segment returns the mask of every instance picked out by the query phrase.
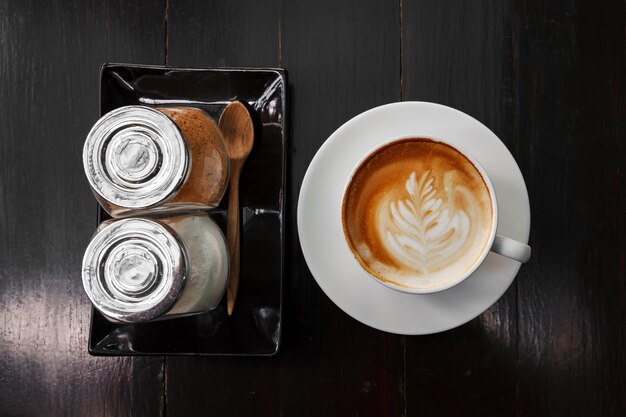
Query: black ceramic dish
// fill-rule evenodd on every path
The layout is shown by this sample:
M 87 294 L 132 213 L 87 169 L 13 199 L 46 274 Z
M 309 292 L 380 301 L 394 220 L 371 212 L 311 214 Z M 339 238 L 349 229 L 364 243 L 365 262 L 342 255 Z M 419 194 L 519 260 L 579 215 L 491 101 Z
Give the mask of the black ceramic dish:
M 124 105 L 171 106 L 192 106 L 204 110 L 217 121 L 224 107 L 233 99 L 247 103 L 255 124 L 255 143 L 243 169 L 240 184 L 240 203 L 242 208 L 241 257 L 240 282 L 235 310 L 232 316 L 227 315 L 225 297 L 217 308 L 205 314 L 141 324 L 114 324 L 105 319 L 97 310 L 93 309 L 88 351 L 93 355 L 244 355 L 270 356 L 277 353 L 280 344 L 282 303 L 282 287 L 284 248 L 284 208 L 286 140 L 286 73 L 279 69 L 196 69 L 108 64 L 101 69 L 101 115 Z M 227 198 L 226 194 L 221 205 L 210 213 L 225 232 Z M 109 219 L 108 215 L 100 209 L 98 221 Z

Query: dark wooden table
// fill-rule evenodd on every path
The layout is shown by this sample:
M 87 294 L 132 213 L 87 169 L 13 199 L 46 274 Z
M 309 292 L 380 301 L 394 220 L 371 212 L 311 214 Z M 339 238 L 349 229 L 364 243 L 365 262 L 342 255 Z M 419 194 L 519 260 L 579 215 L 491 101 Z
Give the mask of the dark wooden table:
M 623 1 L 543 0 L 250 1 L 0 0 L 0 416 L 416 416 L 626 416 L 626 226 L 626 82 L 625 5 Z M 82 171 L 81 148 L 85 135 L 98 116 L 99 68 L 104 61 L 213 67 L 227 66 L 284 67 L 289 71 L 291 94 L 287 252 L 282 351 L 274 358 L 141 357 L 95 358 L 86 353 L 90 308 L 80 280 L 80 261 L 95 224 L 95 204 Z M 373 106 L 401 100 L 429 100 L 462 109 L 491 128 L 513 153 L 526 179 L 531 202 L 533 257 L 501 300 L 479 317 L 452 331 L 424 337 L 405 337 L 376 331 L 349 318 L 324 295 L 308 271 L 299 247 L 295 209 L 302 179 L 311 159 L 327 136 L 347 119 Z

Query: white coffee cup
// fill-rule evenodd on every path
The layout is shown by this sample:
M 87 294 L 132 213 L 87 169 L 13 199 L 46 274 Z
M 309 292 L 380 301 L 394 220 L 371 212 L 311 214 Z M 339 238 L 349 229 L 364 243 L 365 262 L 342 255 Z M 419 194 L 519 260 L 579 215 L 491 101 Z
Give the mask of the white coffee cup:
M 483 263 L 490 251 L 523 263 L 529 261 L 531 254 L 531 248 L 526 244 L 504 236 L 496 235 L 498 220 L 498 210 L 497 197 L 492 183 L 487 173 L 479 161 L 466 150 L 443 139 L 430 136 L 418 135 L 410 135 L 390 139 L 374 147 L 362 157 L 354 167 L 344 187 L 344 199 L 353 178 L 363 163 L 380 150 L 396 142 L 413 138 L 420 138 L 427 139 L 447 145 L 461 154 L 471 162 L 480 174 L 489 193 L 492 206 L 491 231 L 488 240 L 479 256 L 463 273 L 439 286 L 424 288 L 417 288 L 398 285 L 388 280 L 382 280 L 370 273 L 364 266 L 360 265 L 376 282 L 398 291 L 413 294 L 425 294 L 443 291 L 459 284 L 471 275 Z M 355 253 L 355 258 L 360 262 Z M 348 242 L 348 237 L 344 236 Z

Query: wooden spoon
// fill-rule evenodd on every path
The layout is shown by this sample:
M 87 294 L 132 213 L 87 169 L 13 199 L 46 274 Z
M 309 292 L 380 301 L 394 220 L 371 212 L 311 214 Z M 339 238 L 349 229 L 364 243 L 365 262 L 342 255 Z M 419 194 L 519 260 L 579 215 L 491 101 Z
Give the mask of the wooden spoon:
M 219 127 L 223 134 L 230 162 L 229 202 L 228 207 L 227 232 L 227 238 L 230 256 L 230 272 L 229 285 L 227 291 L 227 307 L 228 315 L 232 315 L 238 289 L 240 266 L 240 242 L 239 189 L 239 181 L 242 168 L 253 146 L 254 140 L 254 129 L 250 114 L 245 106 L 240 101 L 233 101 L 224 110 L 219 121 Z

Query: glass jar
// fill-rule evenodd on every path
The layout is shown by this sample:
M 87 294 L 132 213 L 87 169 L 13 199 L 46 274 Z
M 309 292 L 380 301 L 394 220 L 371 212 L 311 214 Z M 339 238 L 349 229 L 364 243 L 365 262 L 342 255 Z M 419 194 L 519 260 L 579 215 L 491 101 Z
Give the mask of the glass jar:
M 84 288 L 93 305 L 108 319 L 115 322 L 136 323 L 204 312 L 217 306 L 226 290 L 229 272 L 229 260 L 227 246 L 223 233 L 218 226 L 205 212 L 154 219 L 130 218 L 103 222 L 97 230 L 86 250 L 82 266 L 82 277 Z
M 153 108 L 142 106 L 126 106 L 111 111 L 98 120 L 88 135 L 83 150 L 84 169 L 95 196 L 105 210 L 114 217 L 156 212 L 214 208 L 220 203 L 228 184 L 229 160 L 222 133 L 211 117 L 200 109 L 187 107 L 167 108 Z

